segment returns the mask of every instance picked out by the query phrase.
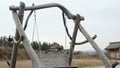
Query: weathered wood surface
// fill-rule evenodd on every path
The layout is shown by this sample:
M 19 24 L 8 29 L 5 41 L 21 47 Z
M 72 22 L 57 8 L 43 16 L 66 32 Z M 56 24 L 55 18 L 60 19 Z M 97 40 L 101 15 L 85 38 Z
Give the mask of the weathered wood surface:
M 41 68 L 47 68 L 60 67 L 69 67 L 69 62 L 67 53 L 64 51 L 55 52 L 51 51 L 53 52 L 49 52 L 45 54 L 46 53 L 41 53 L 39 54 L 40 62 L 41 66 L 42 64 Z
M 72 61 L 74 49 L 76 40 L 76 38 L 78 30 L 79 24 L 81 20 L 80 19 L 80 15 L 77 14 L 75 21 L 75 24 L 73 33 L 72 40 L 70 46 L 69 61 L 69 64 L 70 66 Z
M 11 58 L 10 68 L 15 68 L 16 64 L 17 56 L 19 44 L 14 44 L 13 47 L 12 51 Z M 23 20 L 24 10 L 25 4 L 21 2 L 20 5 L 18 16 L 20 20 L 20 21 L 22 25 Z M 20 38 L 20 36 L 16 28 L 15 39 L 17 42 Z
M 29 56 L 32 62 L 32 68 L 40 68 L 41 64 L 40 66 L 40 62 L 38 56 L 35 52 L 30 44 L 30 42 L 27 37 L 25 33 L 23 28 L 22 27 L 21 23 L 18 17 L 17 12 L 13 11 L 12 11 L 14 22 L 15 20 L 16 27 L 21 37 L 22 35 L 23 37 L 23 42 L 25 49 Z
M 81 32 L 90 43 L 94 49 L 95 49 L 98 54 L 100 58 L 103 62 L 104 63 L 106 68 L 112 68 L 112 66 L 110 62 L 106 56 L 105 56 L 97 45 L 96 42 L 94 42 L 92 38 L 90 36 L 85 30 L 82 26 L 83 25 L 79 24 L 79 29 Z
M 32 64 L 33 68 L 40 68 L 40 62 L 38 57 L 34 50 L 33 50 L 27 37 L 25 33 L 23 28 L 22 27 L 21 23 L 16 12 L 14 11 L 17 10 L 21 7 L 16 6 L 12 6 L 11 5 L 10 10 L 13 10 L 13 17 L 16 24 L 17 29 L 20 35 L 24 37 L 23 44 L 24 42 L 25 48 L 32 61 L 33 65 Z M 98 46 L 97 45 L 92 39 L 89 35 L 81 25 L 80 23 L 80 25 L 76 25 L 75 28 L 74 32 L 72 37 L 73 37 L 71 44 L 70 50 L 71 49 L 70 51 L 69 60 L 70 63 L 68 64 L 71 64 L 71 61 L 73 53 L 75 43 L 77 32 L 78 26 L 79 28 L 79 29 L 86 38 L 91 44 L 92 46 L 97 52 L 99 56 L 105 65 L 106 68 L 112 68 L 112 66 L 109 61 L 106 57 L 102 52 Z M 67 16 L 70 20 L 71 19 L 75 20 L 76 18 L 76 16 L 72 14 L 63 6 L 59 4 L 54 3 L 50 3 L 50 4 L 39 5 L 35 6 L 31 6 L 25 7 L 25 10 L 36 10 L 45 8 L 56 7 L 60 8 Z M 84 18 L 80 17 L 82 21 L 82 19 Z M 79 21 L 78 19 L 77 21 Z M 77 26 L 77 30 L 76 28 Z
M 55 3 L 50 3 L 48 4 L 39 5 L 33 6 L 27 6 L 26 5 L 25 10 L 36 10 L 43 9 L 47 8 L 56 7 L 60 8 L 67 16 L 69 19 L 75 19 L 76 16 L 74 15 L 69 11 L 67 10 L 69 9 L 67 9 L 63 6 L 61 4 Z M 19 6 L 10 6 L 9 9 L 12 10 L 19 10 Z
M 90 42 L 87 40 L 83 40 L 85 41 L 75 43 L 75 45 L 80 45 Z M 93 40 L 96 39 L 97 35 L 94 35 L 92 38 Z

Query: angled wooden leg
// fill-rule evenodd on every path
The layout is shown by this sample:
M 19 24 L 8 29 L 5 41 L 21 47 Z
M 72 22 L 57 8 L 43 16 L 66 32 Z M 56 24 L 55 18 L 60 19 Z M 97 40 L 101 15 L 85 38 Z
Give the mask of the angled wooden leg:
M 22 41 L 24 45 L 26 51 L 30 57 L 30 58 L 32 62 L 32 68 L 40 68 L 41 64 L 40 66 L 40 61 L 37 54 L 35 52 L 30 44 L 30 42 L 27 37 L 24 31 L 24 29 L 23 29 L 17 14 L 14 10 L 13 13 L 12 11 L 14 22 L 15 20 L 16 27 L 21 37 L 22 35 L 23 37 L 23 41 Z
M 96 43 L 95 41 L 94 43 L 94 41 L 90 36 L 85 30 L 82 26 L 83 25 L 79 24 L 79 29 L 81 32 L 90 43 L 94 49 L 95 49 L 98 54 L 100 58 L 103 62 L 104 63 L 106 68 L 112 68 L 111 64 L 108 59 L 102 52 Z
M 16 64 L 17 57 L 18 49 L 19 45 L 18 44 L 14 44 L 13 47 L 12 51 L 11 58 L 10 68 L 15 68 Z M 21 24 L 22 24 L 24 12 L 25 4 L 21 2 L 20 5 L 18 16 L 20 20 Z M 19 41 L 17 40 L 21 37 L 20 36 L 17 30 L 16 29 L 15 38 L 17 41 Z

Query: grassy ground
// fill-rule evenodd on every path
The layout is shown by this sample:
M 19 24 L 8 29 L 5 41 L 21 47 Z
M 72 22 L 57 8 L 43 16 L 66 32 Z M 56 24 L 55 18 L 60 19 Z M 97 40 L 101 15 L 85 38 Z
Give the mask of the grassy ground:
M 17 60 L 16 68 L 32 68 L 31 65 L 32 67 L 31 62 L 30 60 L 19 60 L 18 62 Z M 6 62 L 7 61 L 0 61 L 0 68 L 9 68 L 9 67 Z
M 101 60 L 95 59 L 73 59 L 72 67 L 73 66 L 78 66 L 79 68 L 90 67 L 99 66 L 103 66 L 103 64 Z M 31 62 L 30 60 L 19 60 L 18 62 L 17 60 L 16 68 L 32 68 L 31 65 L 32 67 Z M 0 68 L 9 68 L 9 67 L 6 62 L 7 61 L 0 61 Z
M 73 59 L 72 65 L 74 66 L 78 66 L 79 68 L 90 67 L 103 66 L 104 66 L 104 63 L 99 59 Z M 112 63 L 116 62 L 114 60 L 110 60 L 111 64 Z
M 101 60 L 95 59 L 73 59 L 73 61 L 72 65 L 75 66 L 73 65 L 80 67 L 78 68 L 88 67 L 101 66 L 103 65 L 103 62 Z

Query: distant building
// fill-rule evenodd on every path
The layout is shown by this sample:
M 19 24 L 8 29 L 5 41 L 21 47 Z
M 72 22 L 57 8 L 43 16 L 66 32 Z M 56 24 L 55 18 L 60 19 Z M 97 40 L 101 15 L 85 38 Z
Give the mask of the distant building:
M 120 59 L 120 42 L 110 42 L 108 46 L 105 48 L 109 54 L 109 58 L 112 59 Z

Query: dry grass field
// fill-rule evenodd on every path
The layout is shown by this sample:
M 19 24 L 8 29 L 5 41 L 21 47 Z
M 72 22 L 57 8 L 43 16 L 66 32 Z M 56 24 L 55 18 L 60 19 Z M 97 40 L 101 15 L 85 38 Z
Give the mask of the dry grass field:
M 74 66 L 78 66 L 79 68 L 88 67 L 101 66 L 103 66 L 104 65 L 102 61 L 98 59 L 73 59 L 72 65 Z
M 30 60 L 19 60 L 18 62 L 17 60 L 16 68 L 32 68 L 31 65 L 32 67 L 31 62 Z M 9 68 L 9 67 L 6 62 L 7 61 L 0 61 L 0 68 Z
M 82 57 L 81 55 L 82 59 L 73 59 L 72 66 L 78 66 L 79 68 L 90 67 L 99 66 L 103 66 L 103 64 L 101 60 L 99 60 L 96 58 L 88 56 L 84 56 Z M 16 66 L 16 68 L 32 68 L 31 65 L 32 67 L 31 62 L 32 61 L 30 61 L 28 56 L 24 49 L 19 49 L 18 56 L 18 60 Z M 9 67 L 6 62 L 4 58 L 1 56 L 6 56 L 9 60 L 10 58 L 10 56 L 12 49 L 8 47 L 1 47 L 0 50 L 0 68 L 9 68 Z M 27 60 L 24 60 L 25 59 Z
M 95 59 L 73 59 L 72 67 L 73 66 L 78 66 L 79 68 L 90 67 L 99 66 L 103 66 L 103 64 L 101 60 Z M 17 61 L 17 63 L 16 68 L 32 68 L 31 65 L 31 61 L 29 60 L 21 60 Z M 7 61 L 0 61 L 0 68 L 9 68 L 9 67 L 6 62 Z

